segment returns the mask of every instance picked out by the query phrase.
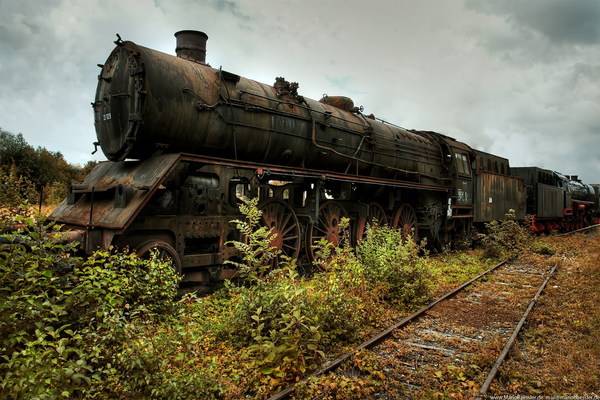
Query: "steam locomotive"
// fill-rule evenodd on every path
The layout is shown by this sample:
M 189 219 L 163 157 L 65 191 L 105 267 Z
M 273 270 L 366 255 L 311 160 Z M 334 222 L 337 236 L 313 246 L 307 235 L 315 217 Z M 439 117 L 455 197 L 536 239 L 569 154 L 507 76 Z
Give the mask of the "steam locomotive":
M 309 261 L 315 258 L 313 243 L 323 238 L 335 244 L 340 243 L 340 219 L 349 217 L 353 243 L 361 240 L 370 221 L 391 225 L 439 247 L 445 243 L 469 238 L 473 227 L 501 217 L 511 208 L 523 220 L 526 214 L 536 214 L 536 230 L 561 228 L 565 218 L 571 224 L 588 224 L 598 209 L 599 192 L 573 178 L 536 168 L 511 168 L 506 158 L 479 151 L 451 137 L 432 131 L 408 130 L 366 114 L 346 96 L 325 96 L 318 101 L 299 95 L 299 84 L 277 77 L 272 87 L 208 65 L 205 61 L 207 35 L 197 31 L 176 32 L 176 57 L 119 39 L 100 71 L 93 109 L 98 145 L 109 161 L 100 163 L 80 184 L 73 184 L 69 195 L 50 216 L 75 232 L 85 252 L 113 245 L 133 248 L 143 255 L 154 249 L 170 259 L 187 281 L 203 283 L 235 275 L 223 262 L 236 254 L 226 243 L 237 235 L 230 221 L 239 217 L 238 206 L 244 197 L 259 197 L 263 223 L 277 234 L 272 244 L 289 256 Z

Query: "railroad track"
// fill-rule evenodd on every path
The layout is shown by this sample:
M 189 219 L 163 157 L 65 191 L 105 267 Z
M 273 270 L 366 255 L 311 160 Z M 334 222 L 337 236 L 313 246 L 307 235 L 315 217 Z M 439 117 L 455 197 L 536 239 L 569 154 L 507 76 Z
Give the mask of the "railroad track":
M 416 398 L 431 395 L 438 390 L 443 392 L 444 376 L 456 372 L 458 381 L 467 381 L 466 372 L 472 380 L 478 380 L 479 389 L 470 387 L 471 391 L 478 390 L 479 395 L 484 397 L 500 366 L 508 354 L 532 308 L 556 270 L 556 266 L 542 270 L 517 262 L 503 261 L 451 291 L 414 313 L 399 321 L 356 347 L 353 351 L 343 354 L 327 363 L 311 376 L 319 376 L 334 372 L 341 375 L 358 376 L 362 372 L 354 367 L 352 361 L 354 356 L 361 351 L 367 351 L 375 357 L 385 373 L 385 377 L 374 397 L 379 399 Z M 473 369 L 474 360 L 482 354 L 495 356 L 486 363 L 491 364 L 502 344 L 503 348 L 489 372 Z M 271 396 L 268 400 L 278 400 L 291 397 L 297 385 L 293 385 Z
M 596 225 L 592 225 L 582 228 L 578 229 L 564 233 L 556 235 L 557 237 L 561 237 L 570 235 L 576 233 L 580 233 L 590 231 L 596 228 L 600 227 L 600 224 L 594 224 Z

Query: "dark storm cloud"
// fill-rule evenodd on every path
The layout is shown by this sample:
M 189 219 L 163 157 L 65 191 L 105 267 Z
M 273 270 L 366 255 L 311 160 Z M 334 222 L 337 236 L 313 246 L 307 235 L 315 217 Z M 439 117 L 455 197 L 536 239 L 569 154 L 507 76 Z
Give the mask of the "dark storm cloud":
M 209 35 L 207 60 L 211 65 L 271 84 L 278 75 L 300 83 L 301 95 L 318 99 L 322 94 L 350 96 L 369 113 L 406 127 L 438 130 L 483 150 L 509 157 L 513 165 L 539 165 L 600 182 L 600 1 L 538 0 L 511 1 L 464 0 L 392 0 L 367 3 L 356 0 L 333 1 L 205 0 L 98 0 L 0 1 L 0 127 L 24 134 L 31 143 L 62 151 L 70 161 L 87 161 L 95 136 L 91 108 L 98 71 L 96 63 L 103 63 L 113 46 L 115 31 L 125 38 L 173 54 L 175 30 L 202 29 Z
M 561 0 L 468 0 L 467 5 L 482 12 L 505 16 L 514 28 L 522 31 L 531 30 L 544 36 L 553 43 L 564 44 L 589 45 L 600 43 L 600 0 L 579 0 L 575 1 Z

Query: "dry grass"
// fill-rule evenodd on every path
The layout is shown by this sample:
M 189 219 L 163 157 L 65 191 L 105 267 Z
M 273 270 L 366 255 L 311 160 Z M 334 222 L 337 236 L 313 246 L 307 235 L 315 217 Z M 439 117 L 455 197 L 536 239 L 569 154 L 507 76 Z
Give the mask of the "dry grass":
M 580 235 L 564 238 L 543 238 L 558 251 L 549 261 L 559 264 L 559 269 L 554 279 L 550 283 L 540 301 L 530 316 L 527 327 L 521 335 L 521 339 L 500 372 L 491 392 L 495 394 L 564 395 L 600 394 L 600 270 L 600 235 Z M 540 256 L 529 255 L 530 260 L 540 262 Z

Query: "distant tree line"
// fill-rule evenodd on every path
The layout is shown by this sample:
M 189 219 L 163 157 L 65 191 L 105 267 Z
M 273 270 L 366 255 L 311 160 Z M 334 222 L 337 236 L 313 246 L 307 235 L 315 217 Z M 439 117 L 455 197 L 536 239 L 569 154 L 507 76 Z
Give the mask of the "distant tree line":
M 68 163 L 60 152 L 52 152 L 43 147 L 34 148 L 24 138 L 22 134 L 15 134 L 0 128 L 0 206 L 16 206 L 26 201 L 33 205 L 39 202 L 41 193 L 44 205 L 54 205 L 61 201 L 67 195 L 71 181 L 81 181 L 96 164 L 96 161 L 89 161 L 83 166 Z

